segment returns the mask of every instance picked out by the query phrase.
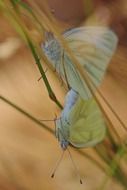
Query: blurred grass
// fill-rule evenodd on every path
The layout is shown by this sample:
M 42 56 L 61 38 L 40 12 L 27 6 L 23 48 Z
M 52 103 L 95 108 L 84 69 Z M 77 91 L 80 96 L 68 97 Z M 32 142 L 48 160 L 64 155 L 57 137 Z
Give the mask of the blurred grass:
M 124 158 L 127 153 L 126 148 L 126 144 L 123 139 L 121 139 L 120 135 L 116 141 L 116 135 L 114 136 L 115 135 L 110 132 L 110 127 L 108 133 L 106 140 L 102 143 L 103 144 L 96 146 L 94 150 L 98 156 L 102 163 L 99 162 L 95 160 L 93 155 L 92 158 L 88 153 L 88 155 L 82 151 L 78 150 L 78 154 L 79 153 L 87 158 L 98 167 L 102 169 L 106 174 L 108 177 L 105 178 L 101 186 L 100 184 L 100 189 L 104 189 L 106 186 L 108 179 L 112 177 L 125 188 L 127 187 L 127 176 L 126 172 L 122 169 L 120 162 L 121 159 Z M 29 38 L 29 32 L 27 27 L 20 16 L 20 6 L 26 10 L 28 15 L 32 13 L 33 20 L 36 20 L 41 27 L 41 31 L 38 31 L 39 26 L 36 31 L 41 32 L 45 29 L 46 31 L 46 24 L 45 22 L 43 27 L 43 24 L 38 19 L 29 7 L 21 1 L 17 1 L 13 0 L 12 1 L 8 1 L 0 2 L 0 6 L 1 10 L 4 15 L 9 16 L 8 19 L 11 20 L 12 24 L 20 34 L 22 38 L 23 38 L 30 49 L 33 56 L 37 65 L 42 76 L 48 91 L 49 96 L 58 106 L 62 108 L 61 103 L 60 105 L 59 100 L 57 100 L 55 95 L 48 80 L 44 70 L 41 64 L 40 60 L 40 51 L 37 44 L 33 40 L 30 36 Z M 16 109 L 28 117 L 39 125 L 43 126 L 42 127 L 50 132 L 52 132 L 52 130 L 38 121 L 39 120 L 32 116 L 28 113 L 20 108 L 9 100 L 8 100 L 4 97 L 0 96 L 1 101 L 2 100 Z M 45 62 L 49 65 L 48 61 L 43 53 L 41 53 L 43 57 L 43 61 Z M 66 44 L 64 44 L 67 51 L 71 51 L 66 47 Z M 61 38 L 59 35 L 59 31 L 58 30 L 57 35 Z M 119 135 L 119 131 L 118 133 L 116 129 L 115 132 Z M 74 58 L 71 52 L 69 53 L 72 55 L 72 59 Z M 102 103 L 99 102 L 99 103 L 102 107 Z M 109 123 L 113 125 L 112 121 Z M 14 6 L 12 10 L 12 7 L 9 6 Z M 63 43 L 63 39 L 61 39 Z M 37 47 L 37 51 L 36 49 L 35 47 Z M 105 109 L 103 109 L 104 111 L 105 113 Z M 19 187 L 18 185 L 18 189 L 20 189 Z M 49 27 L 52 28 L 52 26 Z

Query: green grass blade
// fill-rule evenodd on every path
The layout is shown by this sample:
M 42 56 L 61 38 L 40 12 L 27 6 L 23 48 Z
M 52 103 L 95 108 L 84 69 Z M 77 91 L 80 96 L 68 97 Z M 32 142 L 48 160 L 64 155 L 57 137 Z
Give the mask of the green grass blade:
M 21 108 L 15 104 L 11 102 L 11 101 L 4 97 L 0 95 L 0 100 L 4 101 L 5 103 L 9 105 L 15 109 L 19 112 L 21 113 L 28 118 L 37 124 L 42 128 L 46 130 L 51 133 L 53 133 L 53 130 L 51 129 L 46 125 L 41 122 L 36 118 Z

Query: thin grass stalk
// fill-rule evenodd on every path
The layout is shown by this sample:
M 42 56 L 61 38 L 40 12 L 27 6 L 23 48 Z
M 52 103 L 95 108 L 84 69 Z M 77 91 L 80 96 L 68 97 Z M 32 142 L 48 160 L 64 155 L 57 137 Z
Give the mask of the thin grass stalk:
M 63 37 L 57 32 L 58 28 L 55 29 L 57 30 L 53 31 L 57 33 L 55 34 L 59 36 L 57 37 L 59 37 L 63 45 L 66 51 L 66 48 L 68 53 L 69 51 L 69 55 L 72 60 L 73 62 L 74 60 L 74 66 L 75 64 L 78 70 L 79 70 L 81 75 L 84 79 L 88 86 L 92 94 L 96 100 L 100 107 L 102 111 L 110 123 L 110 125 L 112 124 L 108 116 L 106 116 L 106 114 L 103 108 L 102 107 L 102 106 L 94 93 L 94 89 L 92 89 L 91 83 L 93 86 L 97 91 L 99 95 L 103 100 L 108 107 L 112 112 L 123 127 L 127 132 L 127 128 L 123 121 L 121 119 L 108 102 L 102 94 L 99 89 L 96 89 L 96 87 L 94 83 L 90 78 L 86 72 L 86 70 L 84 73 L 82 72 L 83 70 L 82 68 L 74 56 L 69 48 L 65 42 L 65 40 L 61 38 Z M 121 139 L 117 132 L 114 128 L 113 126 L 113 128 L 114 132 L 119 140 L 121 141 Z M 37 10 L 38 8 L 35 3 L 31 1 L 30 3 L 29 0 L 28 1 L 28 2 L 34 6 L 32 7 L 36 7 Z M 51 18 L 51 14 L 47 11 L 48 17 Z M 51 24 L 50 22 L 48 26 L 52 25 Z M 41 14 L 42 16 L 42 11 Z M 38 21 L 37 17 L 36 18 Z M 45 17 L 44 18 L 47 20 Z M 54 21 L 53 18 L 52 20 Z M 78 68 L 80 67 L 80 69 Z M 44 17 L 44 14 L 43 15 Z M 40 25 L 40 22 L 39 23 Z M 42 24 L 41 25 L 42 27 Z M 53 30 L 53 27 L 52 28 Z M 84 78 L 83 76 L 84 75 Z
M 109 128 L 107 131 L 107 135 L 108 139 L 111 144 L 112 148 L 114 151 L 118 150 L 118 141 L 117 143 L 113 137 L 112 132 L 109 131 Z
M 91 81 L 89 81 L 90 80 L 86 77 L 88 81 L 88 82 L 90 85 L 91 87 L 92 85 L 91 86 Z M 93 86 L 91 91 L 93 90 L 94 92 L 93 88 L 94 88 Z M 118 169 L 114 170 L 116 174 L 116 170 Z M 120 141 L 121 143 L 121 139 L 119 139 Z M 93 94 L 94 94 L 95 93 L 93 93 Z M 106 103 L 106 105 L 107 105 L 107 104 Z M 108 107 L 109 107 L 109 106 L 108 105 Z M 117 115 L 116 116 L 117 118 Z M 119 120 L 119 119 L 118 118 L 118 120 Z M 122 125 L 123 125 L 123 124 L 122 123 Z M 119 138 L 120 138 L 120 137 L 119 136 Z M 118 168 L 118 167 L 117 166 L 117 168 Z M 92 93 L 92 92 L 91 92 L 91 93 Z
M 125 153 L 125 147 L 124 146 L 120 146 L 118 150 L 110 164 L 110 170 L 107 171 L 107 175 L 104 180 L 102 184 L 98 190 L 104 190 L 106 187 L 106 185 L 109 179 L 113 176 L 117 175 L 117 172 L 119 167 L 120 161 L 123 156 Z M 127 181 L 126 184 L 123 185 L 127 185 Z
M 1 95 L 0 96 L 0 100 L 4 101 L 6 103 L 21 113 L 25 116 L 30 119 L 37 124 L 42 128 L 46 130 L 51 133 L 53 133 L 53 130 L 43 123 L 41 122 L 33 116 L 21 108 L 15 104 L 13 103 L 9 100 Z
M 117 144 L 117 149 L 115 148 L 116 149 L 109 147 L 107 147 L 104 143 L 104 142 L 98 146 L 97 145 L 94 149 L 98 155 L 99 155 L 103 162 L 104 161 L 107 165 L 108 166 L 110 167 L 107 167 L 106 174 L 110 178 L 112 177 L 125 187 L 127 187 L 127 177 L 126 175 L 122 170 L 120 166 L 120 160 L 127 154 L 127 150 L 125 145 L 118 146 Z M 115 161 L 115 165 L 117 166 L 114 170 L 114 172 L 110 177 L 109 173 L 112 173 L 112 164 L 114 164 L 114 159 Z M 120 159 L 116 159 L 119 155 Z M 105 179 L 105 184 L 108 180 L 106 181 Z
M 35 60 L 39 70 L 43 79 L 48 92 L 49 96 L 51 99 L 52 100 L 58 105 L 58 107 L 62 109 L 63 107 L 56 97 L 50 85 L 50 83 L 49 83 L 44 70 L 43 69 L 42 65 L 41 64 L 40 59 L 37 52 L 36 53 L 36 48 L 35 50 L 34 45 L 31 38 L 29 36 L 26 29 L 24 24 L 22 23 L 18 13 L 17 14 L 17 9 L 15 12 L 16 14 L 13 14 L 12 10 L 8 9 L 10 8 L 6 6 L 6 8 L 4 7 L 5 8 L 4 11 L 5 9 L 8 15 L 9 12 L 9 17 L 10 15 L 12 19 L 13 19 L 17 26 L 16 28 L 18 27 L 22 33 L 23 34 L 23 38 L 25 38 L 25 40 L 27 43 L 30 49 Z M 12 7 L 15 8 L 15 6 Z M 12 4 L 13 6 L 13 3 Z
M 106 150 L 105 152 L 105 148 L 102 143 L 101 145 L 94 147 L 95 152 L 99 155 L 102 160 L 107 164 L 111 161 L 110 160 L 109 154 L 107 154 Z
M 59 39 L 61 43 L 65 50 L 68 54 L 76 68 L 79 72 L 82 77 L 86 83 L 91 93 L 95 99 L 99 106 L 106 119 L 107 121 L 108 119 L 108 122 L 112 128 L 118 140 L 121 142 L 121 138 L 115 129 L 113 123 L 112 124 L 111 120 L 108 115 L 105 111 L 103 107 L 100 102 L 99 97 L 98 99 L 94 92 L 94 87 L 92 86 L 95 86 L 93 82 L 88 76 L 87 72 L 86 72 L 84 67 L 83 69 L 81 65 L 80 65 L 70 49 L 65 41 L 61 35 L 59 29 L 54 25 L 53 27 L 51 21 L 48 19 L 46 17 L 42 12 L 38 6 L 32 1 L 30 1 L 28 0 L 29 4 L 33 6 L 31 7 L 36 9 L 35 10 L 38 14 L 37 16 L 39 20 L 39 18 L 43 18 L 46 22 L 47 26 L 49 29 L 49 30 L 53 31 L 53 32 Z M 106 105 L 108 106 L 107 104 L 101 95 L 100 91 L 97 88 L 96 90 L 101 98 L 102 98 Z M 49 17 L 52 21 L 53 20 L 55 19 L 51 18 L 51 14 L 49 12 Z M 117 118 L 117 113 L 116 116 Z M 39 17 L 38 16 L 39 14 Z
M 60 108 L 62 109 L 63 108 L 62 106 L 56 97 L 51 87 L 50 83 L 49 83 L 44 70 L 43 69 L 43 68 L 41 64 L 40 59 L 37 52 L 36 53 L 36 48 L 35 50 L 34 45 L 28 34 L 24 24 L 21 22 L 20 22 L 20 26 L 23 31 L 24 34 L 26 38 L 26 40 L 31 51 L 35 60 L 39 70 L 46 86 L 49 94 L 49 96 L 59 107 Z M 15 10 L 17 14 L 15 15 L 18 17 L 15 17 L 19 19 L 17 20 L 21 21 L 20 17 L 20 13 L 20 12 L 16 10 L 18 9 Z M 16 7 L 13 5 L 15 5 L 14 0 L 11 0 L 11 2 L 14 8 Z
M 0 98 L 1 100 L 15 109 L 28 118 L 34 122 L 45 130 L 46 130 L 52 134 L 53 134 L 53 130 L 46 125 L 41 122 L 33 116 L 15 104 L 13 103 L 9 100 L 2 96 L 0 96 Z M 99 169 L 106 173 L 110 173 L 113 172 L 109 170 L 111 170 L 111 166 L 112 166 L 111 162 L 106 163 L 108 162 L 107 161 L 105 162 L 106 166 L 107 167 L 105 167 L 96 160 L 91 156 L 83 151 L 78 149 L 73 149 L 76 151 L 81 155 L 85 157 L 91 161 L 94 165 L 99 167 Z M 117 171 L 115 169 L 116 173 L 114 173 L 114 175 L 115 179 L 116 179 L 121 182 L 123 186 L 127 185 L 126 182 L 127 182 L 127 178 L 118 166 L 118 163 L 116 163 L 116 161 L 115 160 L 115 164 L 117 164 Z M 125 146 L 124 149 L 122 147 L 122 151 L 119 149 L 120 152 L 123 152 L 123 149 L 124 151 L 123 155 L 124 154 L 126 149 L 125 150 Z M 111 165 L 109 168 L 110 163 Z M 105 160 L 103 159 L 102 159 L 103 161 Z
M 34 122 L 42 128 L 51 134 L 54 134 L 54 131 L 42 122 L 41 122 L 36 118 L 27 112 L 23 109 L 21 108 L 17 105 L 9 100 L 3 96 L 0 95 L 0 100 L 2 100 L 2 101 L 16 110 L 20 113 L 22 114 Z M 91 161 L 94 165 L 99 167 L 104 173 L 105 169 L 98 161 L 97 161 L 91 156 L 84 152 L 84 151 L 77 149 L 74 148 L 74 150 L 78 152 L 79 154 L 85 157 Z
M 109 166 L 105 164 L 107 166 L 105 166 L 95 159 L 90 155 L 83 151 L 79 149 L 76 149 L 74 148 L 75 151 L 79 153 L 79 154 L 83 156 L 89 160 L 97 167 L 103 172 L 106 174 L 106 168 Z

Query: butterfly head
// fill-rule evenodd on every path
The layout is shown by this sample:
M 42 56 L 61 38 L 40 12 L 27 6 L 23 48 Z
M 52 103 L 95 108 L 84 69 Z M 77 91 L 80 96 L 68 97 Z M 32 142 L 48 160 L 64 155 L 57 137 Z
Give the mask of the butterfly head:
M 69 140 L 68 142 L 69 136 L 69 129 L 68 125 L 66 125 L 65 121 L 61 120 L 64 118 L 59 118 L 61 119 L 57 120 L 56 125 L 56 137 L 57 137 L 59 142 L 62 149 L 62 150 L 66 150 L 69 144 Z
M 70 143 L 66 140 L 64 139 L 62 140 L 61 140 L 60 144 L 62 149 L 65 150 L 66 150 L 69 144 Z

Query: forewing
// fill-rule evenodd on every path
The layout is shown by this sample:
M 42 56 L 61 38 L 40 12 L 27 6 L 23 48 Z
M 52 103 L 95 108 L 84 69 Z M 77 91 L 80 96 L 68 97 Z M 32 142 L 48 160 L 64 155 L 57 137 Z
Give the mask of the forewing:
M 102 81 L 108 65 L 116 48 L 117 42 L 117 38 L 115 34 L 107 28 L 105 27 L 82 27 L 77 29 L 73 29 L 65 34 L 64 36 L 67 41 L 69 46 L 73 52 L 76 58 L 85 70 L 90 78 L 92 80 L 96 87 L 98 87 Z M 80 94 L 83 99 L 88 99 L 92 96 L 88 88 L 86 83 L 82 78 L 72 62 L 69 57 L 67 53 L 65 53 L 64 58 L 64 63 L 67 77 L 69 85 L 76 91 Z M 61 68 L 61 74 L 62 72 L 64 77 L 64 73 L 62 69 Z

